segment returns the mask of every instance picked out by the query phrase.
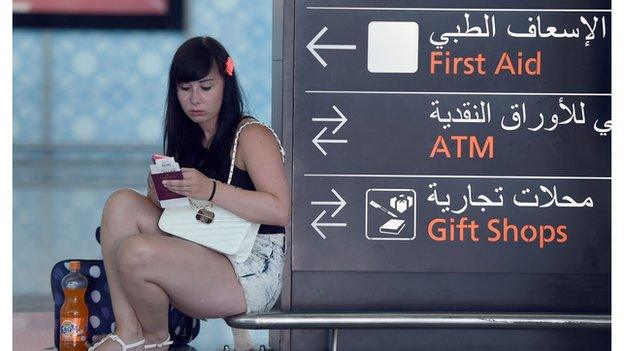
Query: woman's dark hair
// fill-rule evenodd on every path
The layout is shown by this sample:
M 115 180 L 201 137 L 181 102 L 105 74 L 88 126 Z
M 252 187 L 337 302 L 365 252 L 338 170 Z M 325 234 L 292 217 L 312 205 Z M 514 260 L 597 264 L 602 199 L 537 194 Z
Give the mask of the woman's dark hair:
M 226 62 L 229 55 L 225 48 L 216 40 L 210 37 L 195 37 L 186 41 L 179 47 L 174 56 L 170 67 L 165 117 L 163 147 L 166 155 L 174 157 L 181 167 L 190 167 L 200 169 L 208 176 L 223 181 L 226 175 L 221 172 L 219 163 L 226 159 L 229 166 L 230 153 L 238 124 L 243 117 L 243 99 L 235 74 L 231 76 L 224 74 Z M 208 75 L 214 64 L 224 80 L 223 98 L 215 133 L 207 153 L 204 148 L 202 142 L 204 134 L 200 126 L 187 117 L 182 108 L 177 96 L 177 85 L 180 83 L 199 80 Z

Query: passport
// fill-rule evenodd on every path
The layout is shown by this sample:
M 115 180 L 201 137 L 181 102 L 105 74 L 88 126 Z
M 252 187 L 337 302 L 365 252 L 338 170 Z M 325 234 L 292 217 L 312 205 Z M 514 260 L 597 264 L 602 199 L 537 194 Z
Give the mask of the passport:
M 154 189 L 160 204 L 161 208 L 182 207 L 189 205 L 188 197 L 171 191 L 165 187 L 162 183 L 163 180 L 174 179 L 183 179 L 182 172 L 178 164 L 173 157 L 154 154 L 151 159 L 152 163 L 150 166 L 150 175 L 154 184 Z

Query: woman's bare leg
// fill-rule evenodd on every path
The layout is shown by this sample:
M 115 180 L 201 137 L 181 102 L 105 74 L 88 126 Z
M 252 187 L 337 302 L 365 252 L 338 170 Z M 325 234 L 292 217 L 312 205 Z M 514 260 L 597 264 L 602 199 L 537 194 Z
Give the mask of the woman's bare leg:
M 232 333 L 235 347 L 236 350 L 253 350 L 254 344 L 250 333 L 248 329 L 243 329 L 231 328 Z
M 117 325 L 117 333 L 125 341 L 132 342 L 144 336 L 147 343 L 158 343 L 166 338 L 168 331 L 168 307 L 170 303 L 188 315 L 200 318 L 219 318 L 244 312 L 246 308 L 243 292 L 229 261 L 222 255 L 199 245 L 176 238 L 172 238 L 158 228 L 157 224 L 161 211 L 146 197 L 131 190 L 120 190 L 111 195 L 105 207 L 102 222 L 102 248 Z M 252 340 L 248 331 L 235 333 L 236 347 L 246 347 L 245 342 Z M 118 350 L 119 346 L 109 342 L 97 350 Z M 150 238 L 167 239 L 164 246 L 161 240 L 150 240 Z
M 197 318 L 220 318 L 245 312 L 246 304 L 242 290 L 231 264 L 225 256 L 200 245 L 179 238 L 144 234 L 137 234 L 123 241 L 118 251 L 117 258 L 122 286 L 141 323 L 147 344 L 161 341 L 167 334 L 167 326 L 161 322 L 167 311 L 168 302 L 187 315 Z M 168 349 L 163 347 L 157 351 Z
M 130 189 L 122 189 L 113 193 L 108 199 L 103 211 L 101 225 L 101 247 L 116 323 L 116 332 L 127 344 L 142 339 L 141 325 L 121 286 L 116 259 L 119 244 L 129 237 L 141 233 L 147 233 L 167 235 L 158 229 L 157 222 L 162 210 L 158 208 L 146 197 Z M 120 346 L 114 342 L 110 341 L 99 347 L 97 351 L 118 350 Z

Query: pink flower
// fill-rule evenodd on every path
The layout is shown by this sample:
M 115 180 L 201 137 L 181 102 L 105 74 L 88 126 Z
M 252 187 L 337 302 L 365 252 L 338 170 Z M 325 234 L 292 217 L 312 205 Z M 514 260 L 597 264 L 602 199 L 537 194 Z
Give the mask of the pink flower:
M 233 76 L 234 70 L 234 63 L 232 58 L 230 57 L 228 57 L 225 64 L 225 73 L 230 76 Z

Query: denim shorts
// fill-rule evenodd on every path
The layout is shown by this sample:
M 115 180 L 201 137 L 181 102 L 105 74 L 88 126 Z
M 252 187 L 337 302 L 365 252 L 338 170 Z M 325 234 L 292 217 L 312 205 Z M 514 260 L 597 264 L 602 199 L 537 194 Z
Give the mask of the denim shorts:
M 284 264 L 285 248 L 285 234 L 281 233 L 275 234 L 258 234 L 253 246 L 250 256 L 243 262 L 236 262 L 230 259 L 238 280 L 242 287 L 247 306 L 247 313 L 268 311 L 274 306 L 280 294 L 282 287 L 282 277 Z

